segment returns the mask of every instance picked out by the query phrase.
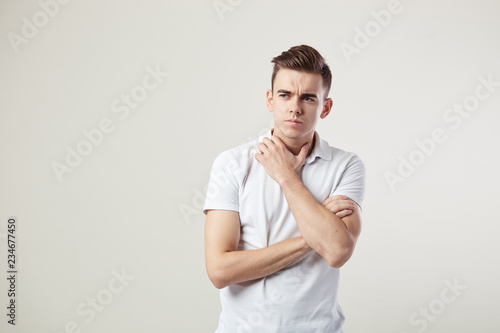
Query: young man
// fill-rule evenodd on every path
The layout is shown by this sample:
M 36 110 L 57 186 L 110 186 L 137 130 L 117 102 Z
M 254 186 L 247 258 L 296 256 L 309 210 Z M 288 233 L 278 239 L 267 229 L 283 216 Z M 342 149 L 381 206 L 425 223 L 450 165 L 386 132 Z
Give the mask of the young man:
M 341 333 L 344 316 L 337 302 L 337 290 L 339 279 L 339 269 L 351 256 L 361 229 L 361 207 L 364 196 L 365 180 L 365 166 L 357 155 L 329 146 L 315 131 L 317 121 L 326 117 L 330 113 L 333 103 L 328 96 L 331 83 L 331 71 L 321 55 L 312 47 L 301 45 L 292 48 L 273 59 L 272 89 L 267 91 L 267 109 L 273 113 L 274 128 L 257 140 L 223 152 L 214 160 L 204 210 L 206 215 L 205 236 L 206 265 L 209 278 L 221 292 L 222 311 L 216 333 L 265 332 L 300 332 Z

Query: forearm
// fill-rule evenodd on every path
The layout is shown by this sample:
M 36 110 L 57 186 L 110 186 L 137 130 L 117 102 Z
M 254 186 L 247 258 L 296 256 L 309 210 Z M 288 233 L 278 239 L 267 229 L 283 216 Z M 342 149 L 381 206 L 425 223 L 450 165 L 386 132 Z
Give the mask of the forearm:
M 221 253 L 217 259 L 216 263 L 216 267 L 213 267 L 211 279 L 214 284 L 217 288 L 222 288 L 235 283 L 254 280 L 260 278 L 270 275 L 297 261 L 312 250 L 301 236 L 283 241 L 262 249 L 239 251 L 233 251 Z
M 290 208 L 296 220 L 297 224 L 302 236 L 309 246 L 324 258 L 332 266 L 341 266 L 350 256 L 354 248 L 355 241 L 344 222 L 318 202 L 305 186 L 297 175 L 293 175 L 280 183 Z

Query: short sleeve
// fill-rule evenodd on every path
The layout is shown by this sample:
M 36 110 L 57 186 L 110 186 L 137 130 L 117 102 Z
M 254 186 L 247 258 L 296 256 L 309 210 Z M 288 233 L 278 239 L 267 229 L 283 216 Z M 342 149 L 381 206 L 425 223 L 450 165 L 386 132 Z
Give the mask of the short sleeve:
M 203 213 L 207 215 L 207 211 L 213 209 L 239 211 L 239 185 L 238 176 L 239 164 L 233 154 L 229 151 L 225 151 L 217 156 L 213 163 L 207 190 Z
M 349 160 L 343 172 L 340 180 L 335 188 L 332 192 L 330 196 L 339 195 L 346 195 L 354 201 L 361 207 L 364 199 L 365 191 L 366 175 L 366 171 L 365 166 L 362 160 L 358 156 L 354 154 Z

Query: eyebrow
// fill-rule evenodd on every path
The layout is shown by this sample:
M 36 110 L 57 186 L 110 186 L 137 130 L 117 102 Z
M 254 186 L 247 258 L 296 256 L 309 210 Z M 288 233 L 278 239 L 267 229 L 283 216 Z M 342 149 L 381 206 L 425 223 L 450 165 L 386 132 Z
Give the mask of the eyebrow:
M 304 93 L 300 96 L 304 98 L 305 97 L 310 97 L 317 98 L 317 95 L 312 93 Z M 278 93 L 291 94 L 291 91 L 289 91 L 284 89 L 280 89 L 276 92 Z

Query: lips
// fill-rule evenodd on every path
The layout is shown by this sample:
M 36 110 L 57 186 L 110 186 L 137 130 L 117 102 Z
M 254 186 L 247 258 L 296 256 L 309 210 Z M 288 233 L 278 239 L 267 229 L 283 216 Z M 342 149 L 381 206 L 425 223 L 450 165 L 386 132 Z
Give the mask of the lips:
M 285 121 L 291 123 L 296 124 L 301 124 L 302 122 L 298 120 L 292 120 L 294 119 L 290 120 L 287 120 Z

